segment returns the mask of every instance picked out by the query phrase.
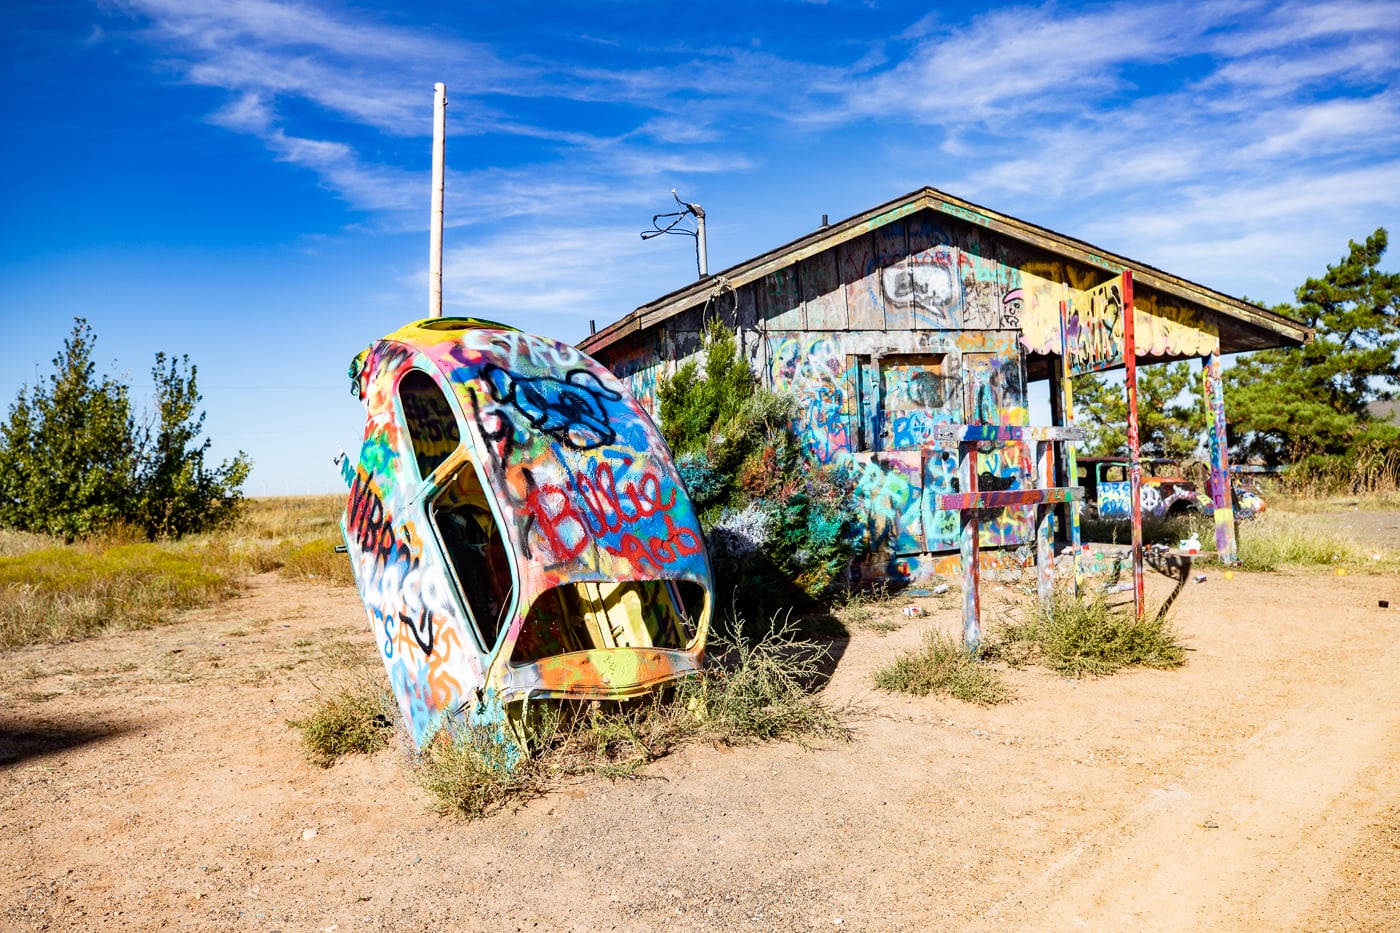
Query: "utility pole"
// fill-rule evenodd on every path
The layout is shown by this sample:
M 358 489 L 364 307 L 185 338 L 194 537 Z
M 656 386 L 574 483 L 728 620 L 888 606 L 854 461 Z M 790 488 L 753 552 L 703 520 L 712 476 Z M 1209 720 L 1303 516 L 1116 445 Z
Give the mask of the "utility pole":
M 705 221 L 706 217 L 704 210 L 698 203 L 687 203 L 686 207 L 696 216 L 697 230 L 697 260 L 700 278 L 708 277 L 707 246 Z
M 445 114 L 447 103 L 445 83 L 435 83 L 433 158 L 430 233 L 429 317 L 442 317 L 442 267 L 445 155 Z
M 696 253 L 699 276 L 702 280 L 708 276 L 707 245 L 705 224 L 706 216 L 702 205 L 682 201 L 677 193 L 676 189 L 672 189 L 673 197 L 682 210 L 654 215 L 652 219 L 653 229 L 640 234 L 643 241 L 664 234 L 688 235 L 696 238 Z M 680 225 L 687 216 L 694 216 L 696 225 L 694 231 Z M 666 219 L 670 222 L 662 226 L 662 219 Z

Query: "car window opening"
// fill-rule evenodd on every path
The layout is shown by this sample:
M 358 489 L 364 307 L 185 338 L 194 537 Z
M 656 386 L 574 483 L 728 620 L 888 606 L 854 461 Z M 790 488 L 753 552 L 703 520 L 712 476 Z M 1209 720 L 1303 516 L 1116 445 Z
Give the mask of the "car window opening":
M 473 467 L 468 462 L 451 477 L 432 503 L 429 513 L 467 606 L 481 636 L 483 647 L 489 651 L 495 644 L 504 625 L 514 591 L 514 583 L 505 542 L 501 529 L 489 507 L 485 492 Z
M 430 376 L 421 370 L 411 369 L 399 381 L 398 392 L 420 477 L 426 478 L 457 449 L 462 439 L 453 410 L 442 390 Z
M 575 582 L 557 586 L 535 601 L 521 630 L 512 659 L 514 663 L 525 663 L 556 655 L 599 649 L 650 647 L 675 650 L 685 650 L 696 636 L 696 622 L 704 608 L 705 588 L 690 581 L 655 581 Z

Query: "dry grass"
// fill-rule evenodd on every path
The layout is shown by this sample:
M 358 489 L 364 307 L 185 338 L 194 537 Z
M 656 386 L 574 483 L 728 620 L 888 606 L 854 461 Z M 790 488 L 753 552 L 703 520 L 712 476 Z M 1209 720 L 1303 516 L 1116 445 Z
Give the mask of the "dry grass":
M 875 685 L 884 690 L 922 696 L 934 693 L 985 706 L 994 705 L 1014 699 L 1015 693 L 998 672 L 969 652 L 960 641 L 943 632 L 932 630 L 925 633 L 922 648 L 903 653 L 874 673 Z
M 330 767 L 343 756 L 350 754 L 370 754 L 388 746 L 393 733 L 394 703 L 379 677 L 362 676 L 353 679 L 350 684 L 323 694 L 306 716 L 287 722 L 301 733 L 301 744 L 309 759 L 320 767 Z
M 86 545 L 32 550 L 17 556 L 0 558 L 0 647 L 70 641 L 113 628 L 142 628 L 169 621 L 181 610 L 207 605 L 235 594 L 241 562 L 225 548 L 154 544 L 124 544 L 112 546 Z
M 1286 568 L 1332 568 L 1350 572 L 1400 569 L 1400 551 L 1365 544 L 1329 528 L 1309 516 L 1271 510 L 1248 524 L 1241 526 L 1238 542 L 1238 555 L 1243 569 L 1255 571 L 1270 571 Z
M 1111 605 L 1102 592 L 1083 600 L 1064 590 L 1057 590 L 1048 608 L 1037 601 L 1024 609 L 1021 620 L 1005 622 L 997 628 L 983 649 L 986 656 L 1016 666 L 1036 662 L 1062 675 L 1071 677 L 1108 675 L 1126 667 L 1173 668 L 1184 664 L 1186 655 L 1164 611 L 1148 612 L 1139 620 L 1130 609 Z
M 237 523 L 229 529 L 169 542 L 148 542 L 120 532 L 70 544 L 46 536 L 14 532 L 0 532 L 0 648 L 69 641 L 112 629 L 140 628 L 172 621 L 182 610 L 210 605 L 236 593 L 243 575 L 274 570 L 291 577 L 352 586 L 348 559 L 334 550 L 341 541 L 338 523 L 344 500 L 337 496 L 250 500 Z
M 775 621 L 774 632 L 752 642 L 740 636 L 715 644 L 705 671 L 665 693 L 628 702 L 545 705 L 531 723 L 531 754 L 525 755 L 498 730 L 461 726 L 442 731 L 423 750 L 415 777 L 434 796 L 438 811 L 472 819 L 544 793 L 559 783 L 584 777 L 628 778 L 638 776 L 644 766 L 690 741 L 733 745 L 778 739 L 805 744 L 818 739 L 847 739 L 850 733 L 839 716 L 814 693 L 826 649 L 794 638 L 792 626 Z M 742 623 L 729 628 L 742 632 Z

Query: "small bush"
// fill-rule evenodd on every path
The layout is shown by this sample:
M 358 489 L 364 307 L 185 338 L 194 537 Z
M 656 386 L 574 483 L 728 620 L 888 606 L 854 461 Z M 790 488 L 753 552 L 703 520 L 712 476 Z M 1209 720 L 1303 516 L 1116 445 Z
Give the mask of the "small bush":
M 983 649 L 987 656 L 1016 666 L 1035 661 L 1065 676 L 1107 675 L 1127 666 L 1143 666 L 1160 669 L 1177 667 L 1185 662 L 1185 649 L 1175 641 L 1175 632 L 1163 613 L 1147 613 L 1140 619 L 1111 605 L 1101 593 L 1086 602 L 1062 591 L 1056 593 L 1047 611 L 1037 603 L 1026 621 L 1004 624 Z
M 860 536 L 853 499 L 854 480 L 846 472 L 826 468 L 805 454 L 792 428 L 799 414 L 793 397 L 759 387 L 730 330 L 715 318 L 706 327 L 704 365 L 692 360 L 658 385 L 660 428 L 677 461 L 678 472 L 699 513 L 720 593 L 751 609 L 749 635 L 758 636 L 762 623 L 774 612 L 793 605 L 805 606 L 830 595 L 845 583 L 852 558 L 858 551 Z
M 388 746 L 393 731 L 392 700 L 387 691 L 367 677 L 361 682 L 324 695 L 307 715 L 288 723 L 301 733 L 301 744 L 309 759 L 320 767 L 329 768 L 347 754 L 370 754 Z
M 686 682 L 677 693 L 677 704 L 700 723 L 706 738 L 728 744 L 779 739 L 804 743 L 813 738 L 843 738 L 848 735 L 837 714 L 812 694 L 828 653 L 826 647 L 793 638 L 793 626 L 786 617 L 782 623 L 774 619 L 768 632 L 753 640 L 739 634 L 717 636 L 711 643 L 715 658 L 702 677 Z M 735 628 L 742 633 L 742 622 Z
M 1015 692 L 998 673 L 969 653 L 959 641 L 945 633 L 932 630 L 925 633 L 923 646 L 920 650 L 903 653 L 874 674 L 876 686 L 884 690 L 922 696 L 934 693 L 985 706 L 994 705 L 1014 699 Z
M 517 760 L 514 746 L 502 741 L 500 730 L 474 726 L 462 726 L 454 729 L 440 731 L 423 749 L 415 776 L 418 783 L 435 798 L 434 810 L 445 815 L 455 814 L 468 819 L 480 818 L 508 804 L 541 795 L 549 786 L 550 776 L 548 766 L 539 760 L 527 757 Z

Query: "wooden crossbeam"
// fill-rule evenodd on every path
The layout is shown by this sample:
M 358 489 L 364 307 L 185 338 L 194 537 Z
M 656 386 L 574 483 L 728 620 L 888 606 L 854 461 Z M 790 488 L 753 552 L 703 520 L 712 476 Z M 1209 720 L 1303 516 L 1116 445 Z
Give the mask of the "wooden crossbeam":
M 1037 533 L 1038 593 L 1042 603 L 1048 606 L 1053 597 L 1053 575 L 1054 559 L 1052 535 L 1053 505 L 1083 501 L 1084 491 L 1078 486 L 978 491 L 977 445 L 984 442 L 1034 442 L 1036 450 L 1036 473 L 1041 482 L 1049 483 L 1054 473 L 1054 448 L 1057 443 L 1068 444 L 1070 450 L 1086 436 L 1083 427 L 1065 426 L 959 425 L 937 425 L 932 441 L 925 449 L 958 449 L 962 492 L 935 496 L 937 508 L 961 511 L 961 558 L 964 581 L 964 642 L 969 651 L 976 653 L 981 640 L 980 618 L 979 511 L 1009 507 L 1035 507 L 1037 512 Z M 1077 510 L 1074 510 L 1073 559 L 1078 593 L 1079 567 Z
M 936 498 L 938 508 L 950 510 L 991 509 L 1015 506 L 1030 506 L 1082 501 L 1085 491 L 1080 487 L 1053 487 L 1055 488 L 988 491 L 971 493 L 938 494 Z
M 1082 443 L 1086 437 L 1083 427 L 992 425 L 969 425 L 941 424 L 934 427 L 932 439 L 928 446 L 940 449 L 955 449 L 962 443 L 977 442 L 1004 442 L 1011 441 L 1034 442 L 1063 442 Z

